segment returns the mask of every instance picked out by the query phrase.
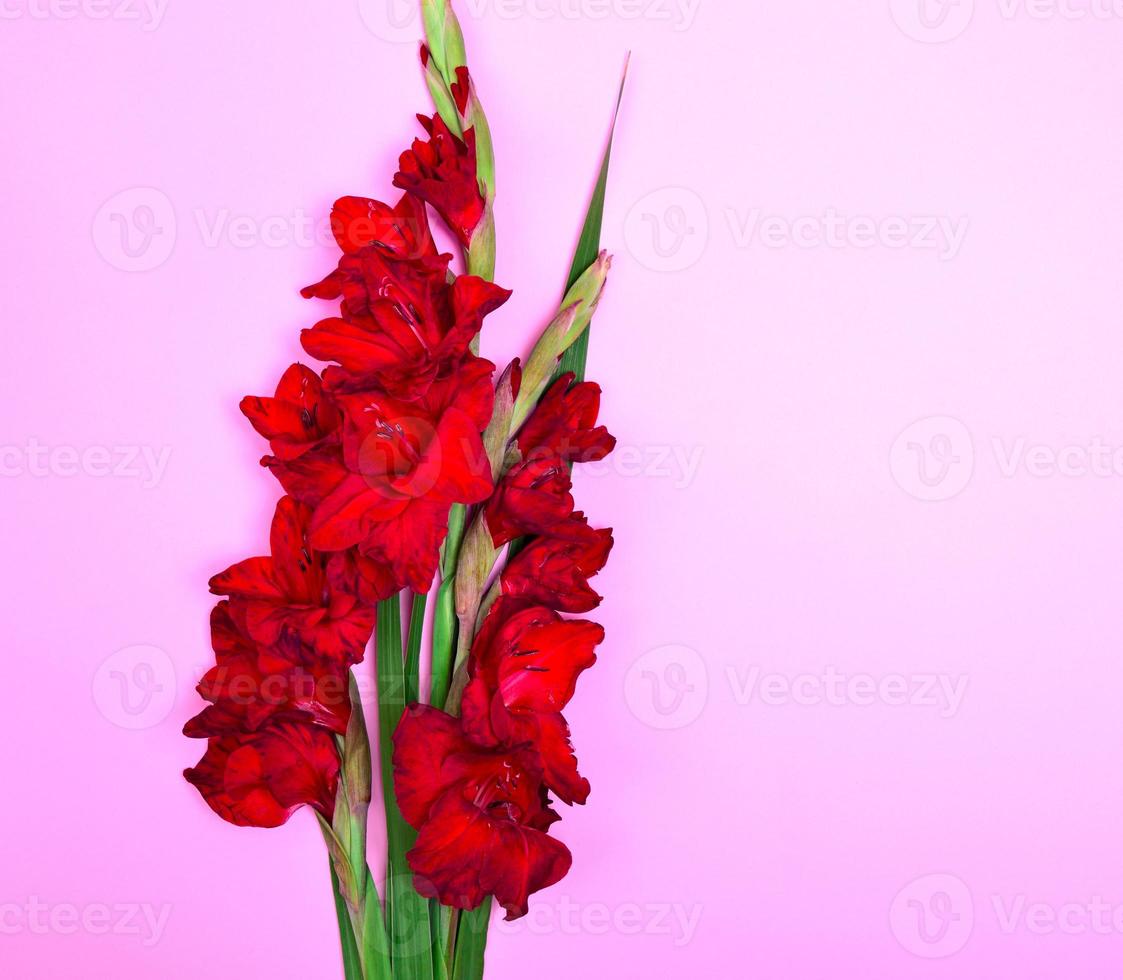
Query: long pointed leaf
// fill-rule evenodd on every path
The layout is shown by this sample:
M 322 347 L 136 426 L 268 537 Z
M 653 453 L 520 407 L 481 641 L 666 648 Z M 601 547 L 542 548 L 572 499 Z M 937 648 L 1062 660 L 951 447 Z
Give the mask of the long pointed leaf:
M 423 635 L 427 597 L 423 592 L 413 595 L 411 606 L 408 637 L 405 658 L 405 701 L 406 705 L 417 703 L 419 699 L 420 653 Z
M 335 870 L 333 861 L 329 859 L 333 898 L 337 915 L 344 969 L 345 980 L 363 980 L 363 974 L 356 940 L 346 905 L 340 894 L 338 877 Z
M 395 596 L 379 603 L 376 628 L 381 770 L 387 829 L 388 855 L 388 880 L 386 889 L 387 925 L 395 980 L 432 980 L 432 945 L 429 921 L 429 903 L 414 890 L 405 856 L 417 836 L 403 818 L 397 804 L 393 783 L 393 734 L 405 708 L 406 678 L 402 644 L 400 596 Z
M 605 198 L 613 139 L 627 75 L 627 65 L 626 61 L 608 138 L 597 180 L 578 242 L 564 292 L 568 291 L 597 258 L 600 248 Z M 572 371 L 578 381 L 584 381 L 591 324 L 564 354 L 559 363 L 556 376 Z
M 614 134 L 627 76 L 627 66 L 626 62 L 611 123 L 609 135 L 597 179 L 575 251 L 564 294 L 568 292 L 581 276 L 596 260 L 600 252 L 604 206 Z M 585 377 L 591 322 L 560 359 L 554 374 L 555 379 L 568 372 L 573 372 L 577 381 L 583 381 Z M 509 545 L 507 557 L 508 562 L 520 553 L 528 542 L 528 538 L 518 538 Z
M 488 930 L 492 905 L 492 900 L 489 896 L 476 910 L 461 913 L 457 935 L 452 980 L 482 980 L 484 973 L 484 956 L 488 934 Z

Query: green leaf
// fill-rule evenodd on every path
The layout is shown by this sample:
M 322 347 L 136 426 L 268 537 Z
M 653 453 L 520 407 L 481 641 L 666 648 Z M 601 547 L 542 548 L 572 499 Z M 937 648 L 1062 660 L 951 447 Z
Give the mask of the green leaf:
M 598 258 L 600 251 L 604 206 L 614 132 L 626 82 L 628 65 L 626 60 L 611 124 L 609 136 L 602 160 L 597 180 L 575 251 L 565 290 L 567 294 Z M 554 380 L 568 372 L 573 372 L 577 381 L 583 381 L 585 377 L 591 323 L 581 333 L 560 359 L 553 375 Z M 527 538 L 519 538 L 510 543 L 507 555 L 508 562 L 518 555 L 528 542 Z
M 597 180 L 577 245 L 567 282 L 565 292 L 569 291 L 581 276 L 596 260 L 599 254 L 606 192 L 613 138 L 627 75 L 627 61 L 619 90 L 608 139 Z M 589 339 L 590 327 L 581 334 L 560 360 L 555 377 L 570 371 L 574 372 L 577 381 L 584 381 Z
M 420 655 L 427 600 L 427 594 L 417 593 L 412 598 L 405 662 L 405 704 L 413 704 L 419 701 Z
M 379 603 L 376 628 L 377 644 L 377 673 L 379 697 L 380 754 L 387 829 L 388 867 L 386 894 L 388 933 L 395 980 L 432 980 L 432 949 L 428 902 L 415 891 L 405 855 L 414 844 L 416 834 L 401 815 L 394 792 L 392 759 L 393 733 L 405 708 L 406 678 L 402 646 L 400 596 L 395 596 Z
M 333 861 L 329 857 L 329 869 L 331 876 L 332 890 L 340 935 L 344 972 L 346 980 L 364 980 L 358 949 L 346 905 L 340 894 L 338 878 L 336 874 Z
M 482 980 L 484 972 L 484 957 L 492 904 L 492 900 L 489 896 L 478 909 L 461 913 L 456 939 L 455 959 L 452 974 L 452 980 Z
M 430 919 L 434 953 L 434 975 L 433 980 L 449 980 L 449 931 L 451 908 L 442 905 L 434 898 L 430 903 Z
M 392 980 L 393 976 L 388 938 L 379 895 L 368 867 L 365 872 L 366 879 L 365 898 L 365 913 L 363 919 L 363 946 L 362 959 L 366 966 L 366 980 Z

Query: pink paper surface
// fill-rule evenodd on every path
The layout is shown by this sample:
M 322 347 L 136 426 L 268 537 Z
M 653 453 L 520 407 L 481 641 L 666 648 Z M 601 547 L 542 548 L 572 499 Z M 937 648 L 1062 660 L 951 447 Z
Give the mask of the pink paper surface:
M 599 156 L 625 51 L 634 52 L 606 207 L 604 243 L 617 257 L 592 337 L 589 374 L 605 386 L 603 418 L 621 440 L 617 456 L 578 475 L 578 498 L 595 523 L 615 526 L 616 552 L 597 583 L 609 638 L 568 714 L 592 798 L 557 827 L 576 859 L 566 880 L 534 898 L 528 918 L 492 929 L 487 977 L 1053 978 L 1117 976 L 1123 956 L 1123 787 L 1119 595 L 1123 572 L 1123 291 L 1120 284 L 1123 6 L 1110 0 L 864 0 L 770 3 L 727 0 L 480 0 L 458 6 L 499 155 L 499 280 L 516 294 L 489 322 L 483 352 L 499 363 L 521 352 L 555 307 Z M 179 775 L 200 753 L 178 730 L 199 706 L 192 687 L 208 661 L 208 575 L 263 549 L 277 486 L 256 464 L 264 448 L 236 410 L 242 394 L 267 394 L 298 351 L 298 332 L 329 310 L 296 294 L 336 261 L 322 222 L 338 194 L 389 195 L 394 162 L 429 106 L 412 47 L 420 32 L 411 4 L 82 0 L 2 0 L 0 14 L 4 183 L 0 465 L 6 559 L 0 602 L 6 622 L 0 972 L 19 978 L 340 977 L 324 846 L 307 811 L 278 831 L 239 830 L 217 819 Z

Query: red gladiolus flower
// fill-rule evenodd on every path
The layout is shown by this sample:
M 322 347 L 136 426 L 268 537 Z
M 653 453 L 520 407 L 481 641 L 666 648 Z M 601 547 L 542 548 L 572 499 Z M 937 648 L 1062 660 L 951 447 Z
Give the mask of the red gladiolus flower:
M 312 510 L 287 495 L 278 502 L 271 530 L 271 557 L 252 558 L 238 563 L 210 580 L 212 593 L 233 597 L 245 620 L 247 631 L 254 640 L 266 646 L 276 644 L 286 629 L 324 655 L 358 663 L 374 628 L 375 612 L 370 600 L 386 598 L 394 592 L 394 583 L 388 579 L 382 583 L 384 593 L 372 598 L 370 581 L 361 578 L 353 555 L 345 553 L 321 554 L 311 548 L 307 534 Z
M 537 455 L 559 456 L 570 462 L 588 462 L 602 459 L 614 449 L 616 442 L 604 426 L 597 427 L 601 390 L 595 383 L 587 382 L 572 384 L 575 374 L 567 373 L 559 378 L 548 390 L 518 434 L 517 444 L 523 457 L 528 458 Z
M 522 536 L 550 534 L 555 526 L 568 519 L 573 512 L 574 502 L 571 494 L 570 463 L 602 460 L 615 446 L 616 441 L 603 426 L 596 427 L 601 389 L 593 383 L 572 384 L 575 375 L 567 372 L 550 387 L 516 437 L 516 444 L 522 457 L 504 476 L 486 509 L 486 521 L 496 547 Z
M 294 460 L 331 442 L 342 420 L 333 403 L 324 394 L 320 377 L 312 370 L 298 363 L 286 370 L 279 383 L 274 398 L 248 396 L 242 400 L 240 407 L 256 430 L 269 441 L 272 453 L 280 460 Z
M 206 752 L 196 767 L 184 771 L 185 778 L 196 787 L 214 811 L 229 822 L 242 826 L 275 827 L 285 823 L 294 811 L 303 805 L 311 805 L 330 821 L 333 812 L 340 762 L 333 735 L 322 728 L 285 722 L 274 725 L 253 734 L 226 736 L 210 739 Z
M 190 737 L 212 737 L 256 732 L 273 722 L 284 721 L 317 725 L 344 735 L 351 713 L 347 663 L 305 646 L 290 634 L 276 647 L 262 647 L 236 626 L 230 602 L 222 602 L 211 613 L 212 642 L 217 664 L 205 675 L 196 690 L 210 705 L 185 725 L 184 734 Z
M 399 803 L 404 819 L 419 832 L 415 847 L 406 855 L 418 893 L 459 909 L 475 909 L 491 893 L 506 910 L 508 921 L 527 914 L 529 895 L 562 879 L 572 863 L 568 849 L 545 832 L 558 817 L 546 804 L 541 779 L 532 755 L 520 751 L 482 749 L 465 738 L 456 719 L 434 708 L 417 704 L 407 709 L 394 734 L 394 780 Z
M 486 523 L 496 547 L 527 534 L 544 534 L 571 515 L 574 505 L 569 467 L 561 456 L 535 455 L 512 468 L 502 479 L 486 506 Z
M 473 129 L 466 129 L 463 140 L 455 137 L 438 114 L 430 118 L 419 114 L 419 120 L 429 136 L 428 141 L 414 140 L 411 149 L 401 155 L 394 185 L 417 196 L 434 208 L 466 249 L 469 245 L 473 232 L 480 222 L 486 206 L 477 175 L 476 137 Z
M 604 567 L 613 544 L 611 529 L 592 529 L 582 513 L 578 512 L 565 521 L 550 528 L 548 534 L 534 539 L 507 564 L 501 576 L 503 594 L 569 613 L 589 612 L 600 604 L 601 598 L 590 586 L 588 581 Z
M 604 640 L 604 630 L 596 623 L 563 619 L 552 610 L 501 597 L 492 607 L 472 647 L 469 663 L 469 680 L 461 705 L 464 732 L 477 743 L 488 746 L 529 744 L 539 758 L 545 785 L 566 803 L 585 803 L 589 792 L 589 782 L 579 775 L 567 724 L 560 713 L 573 696 L 580 673 L 596 663 L 595 647 Z
M 460 276 L 448 284 L 449 255 L 438 256 L 430 238 L 422 204 L 407 193 L 395 213 L 405 210 L 406 203 L 418 211 L 401 220 L 424 226 L 424 235 L 399 234 L 389 243 L 379 240 L 343 255 L 337 270 L 317 285 L 304 289 L 304 295 L 330 299 L 342 298 L 341 317 L 326 319 L 302 333 L 302 344 L 311 357 L 339 364 L 324 371 L 325 384 L 335 392 L 361 392 L 376 388 L 403 399 L 421 397 L 442 369 L 464 356 L 473 337 L 480 331 L 484 318 L 507 300 L 511 292 L 475 276 Z M 363 233 L 351 230 L 361 221 L 349 218 L 350 224 L 340 224 L 344 248 Z M 376 202 L 364 202 L 372 207 L 386 208 Z
M 480 434 L 490 417 L 494 393 L 489 379 L 495 367 L 489 362 L 470 356 L 434 382 L 422 399 L 404 402 L 375 392 L 340 397 L 346 420 L 343 441 L 344 477 L 318 506 L 311 520 L 311 543 L 319 549 L 331 551 L 357 547 L 362 554 L 389 567 L 396 581 L 422 593 L 429 589 L 436 571 L 439 547 L 446 533 L 449 509 L 454 502 L 469 504 L 486 499 L 492 488 L 490 467 Z
M 269 440 L 272 454 L 262 458 L 261 463 L 272 471 L 287 493 L 303 504 L 315 506 L 335 487 L 345 474 L 342 464 L 341 441 L 341 416 L 333 400 L 324 392 L 320 376 L 303 365 L 294 364 L 284 373 L 274 398 L 248 396 L 242 400 L 241 409 L 258 432 Z

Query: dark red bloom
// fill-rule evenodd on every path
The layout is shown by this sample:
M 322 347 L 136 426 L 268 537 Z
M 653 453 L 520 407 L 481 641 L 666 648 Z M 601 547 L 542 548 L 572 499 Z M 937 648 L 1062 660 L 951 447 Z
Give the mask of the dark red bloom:
M 213 810 L 229 822 L 242 826 L 275 827 L 285 823 L 294 811 L 302 805 L 311 805 L 330 821 L 333 812 L 340 762 L 333 735 L 323 728 L 283 722 L 251 734 L 210 738 L 207 750 L 197 766 L 184 771 L 185 778 L 196 787 Z
M 604 640 L 604 630 L 597 624 L 585 621 L 565 620 L 549 609 L 502 597 L 492 606 L 474 642 L 469 663 L 469 680 L 461 705 L 464 732 L 474 741 L 487 746 L 528 744 L 539 757 L 545 785 L 566 803 L 584 803 L 589 793 L 589 782 L 579 775 L 566 722 L 560 713 L 572 698 L 580 673 L 596 663 L 595 647 Z
M 401 155 L 394 185 L 417 196 L 435 209 L 463 246 L 467 247 L 484 213 L 485 203 L 477 175 L 476 135 L 473 129 L 465 130 L 463 141 L 453 134 L 438 114 L 431 117 L 418 115 L 419 120 L 429 136 L 427 141 L 416 139 L 410 149 Z
M 272 722 L 285 721 L 317 725 L 344 735 L 351 713 L 347 663 L 305 646 L 291 634 L 274 647 L 261 647 L 237 625 L 230 602 L 217 604 L 211 615 L 212 644 L 217 664 L 206 673 L 196 690 L 210 704 L 186 724 L 183 733 L 190 737 L 210 737 L 256 732 Z
M 558 817 L 546 804 L 540 774 L 530 753 L 505 749 L 485 750 L 465 738 L 456 719 L 430 706 L 414 705 L 406 710 L 394 735 L 394 782 L 402 815 L 419 832 L 416 844 L 407 857 L 418 893 L 459 909 L 477 908 L 489 893 L 506 909 L 508 920 L 527 914 L 528 895 L 559 881 L 568 871 L 572 860 L 568 849 L 545 832 Z
M 570 463 L 600 460 L 613 450 L 616 441 L 603 426 L 596 426 L 601 390 L 593 383 L 572 384 L 575 375 L 567 372 L 550 387 L 519 432 L 515 441 L 522 459 L 505 474 L 486 508 L 486 521 L 496 547 L 521 536 L 550 534 L 555 526 L 570 518 L 575 503 L 571 494 Z
M 210 579 L 212 593 L 233 597 L 251 637 L 261 645 L 275 645 L 287 630 L 324 655 L 355 663 L 360 662 L 374 626 L 375 612 L 372 603 L 393 593 L 395 584 L 387 577 L 382 584 L 383 594 L 371 596 L 370 582 L 360 576 L 354 555 L 346 553 L 319 553 L 310 546 L 308 529 L 312 514 L 310 508 L 286 495 L 278 503 L 272 525 L 270 542 L 272 557 L 249 558 Z
M 298 363 L 286 370 L 279 383 L 274 398 L 249 396 L 242 400 L 240 407 L 256 430 L 269 441 L 272 453 L 280 460 L 294 460 L 330 442 L 339 427 L 341 418 L 333 403 L 324 394 L 320 377 L 314 371 Z
M 604 567 L 613 544 L 611 529 L 592 529 L 582 513 L 576 512 L 566 520 L 550 528 L 549 533 L 533 540 L 509 562 L 502 572 L 502 594 L 570 613 L 588 612 L 600 605 L 601 597 L 589 586 L 589 580 Z
M 522 456 L 528 458 L 538 455 L 559 456 L 570 462 L 588 462 L 602 459 L 612 451 L 616 443 L 605 427 L 596 425 L 599 410 L 601 390 L 595 383 L 587 382 L 572 385 L 575 375 L 568 372 L 552 384 L 519 432 L 516 441 Z
M 335 392 L 364 392 L 376 387 L 402 399 L 420 397 L 444 367 L 464 356 L 472 339 L 481 329 L 484 317 L 508 300 L 510 292 L 475 276 L 461 276 L 448 283 L 449 255 L 437 255 L 427 228 L 423 205 L 407 193 L 394 213 L 404 210 L 407 202 L 415 212 L 403 219 L 409 228 L 424 225 L 424 236 L 404 233 L 360 247 L 344 255 L 337 269 L 322 282 L 304 290 L 304 295 L 332 299 L 342 298 L 341 317 L 325 319 L 302 333 L 302 344 L 311 357 L 339 364 L 324 371 L 325 384 Z M 349 217 L 347 223 L 340 219 L 341 244 L 346 248 L 366 234 L 350 231 L 361 219 Z M 376 202 L 364 202 L 371 207 L 386 208 Z
M 435 574 L 439 548 L 446 534 L 449 509 L 454 502 L 469 504 L 486 499 L 492 488 L 490 467 L 480 434 L 490 418 L 494 393 L 490 379 L 495 367 L 489 362 L 469 356 L 448 373 L 435 380 L 422 399 L 403 401 L 373 392 L 339 397 L 346 418 L 343 441 L 344 477 L 316 509 L 311 524 L 312 545 L 328 552 L 358 547 L 362 554 L 389 567 L 396 581 L 421 593 L 428 590 Z
M 486 522 L 496 548 L 523 535 L 548 533 L 550 529 L 570 516 L 574 507 L 569 466 L 561 455 L 534 455 L 513 467 L 502 479 L 486 506 Z
M 356 253 L 367 246 L 376 245 L 406 258 L 436 257 L 437 253 L 423 202 L 416 197 L 405 193 L 394 207 L 369 198 L 349 196 L 336 201 L 331 214 L 331 228 L 341 251 L 348 255 Z M 316 287 L 304 291 L 306 295 Z

